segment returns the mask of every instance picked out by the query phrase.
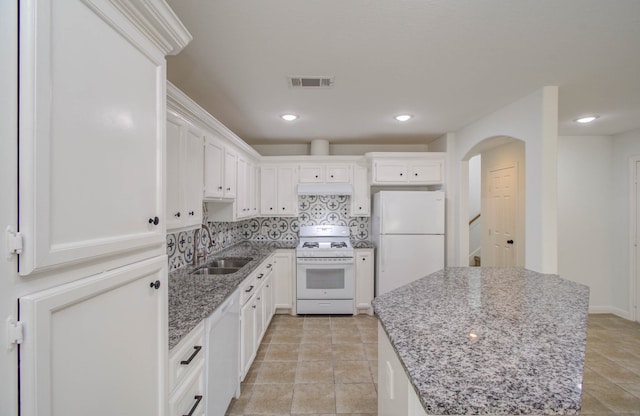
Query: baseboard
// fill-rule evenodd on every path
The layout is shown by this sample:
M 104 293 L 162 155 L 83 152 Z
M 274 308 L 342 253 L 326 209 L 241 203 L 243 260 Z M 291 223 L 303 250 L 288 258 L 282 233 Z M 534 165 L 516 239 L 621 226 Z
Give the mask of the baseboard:
M 624 319 L 631 320 L 631 316 L 629 312 L 620 309 L 615 307 L 607 306 L 589 306 L 589 314 L 613 314 L 620 317 Z

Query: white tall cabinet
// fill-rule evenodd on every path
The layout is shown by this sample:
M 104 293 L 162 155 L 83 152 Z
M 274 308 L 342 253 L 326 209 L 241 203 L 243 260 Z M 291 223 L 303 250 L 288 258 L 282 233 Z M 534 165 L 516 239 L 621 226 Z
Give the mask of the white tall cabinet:
M 165 55 L 179 52 L 190 40 L 189 34 L 163 0 L 138 1 L 72 0 L 54 2 L 29 0 L 19 2 L 19 137 L 18 230 L 7 230 L 7 240 L 17 260 L 19 276 L 18 323 L 10 324 L 11 342 L 20 351 L 20 416 L 64 414 L 83 415 L 143 414 L 164 415 L 166 406 L 167 280 L 165 195 L 166 75 Z

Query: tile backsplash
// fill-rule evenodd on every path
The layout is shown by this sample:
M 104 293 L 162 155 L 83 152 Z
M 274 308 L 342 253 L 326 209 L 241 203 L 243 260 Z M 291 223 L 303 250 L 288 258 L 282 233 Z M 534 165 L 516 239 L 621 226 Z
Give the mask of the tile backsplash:
M 246 241 L 281 241 L 290 242 L 295 245 L 298 239 L 299 226 L 328 224 L 349 226 L 351 231 L 351 241 L 355 244 L 359 241 L 365 241 L 370 239 L 370 224 L 369 217 L 350 217 L 350 196 L 315 196 L 307 195 L 298 197 L 298 217 L 260 217 L 237 222 L 209 222 L 207 216 L 207 205 L 204 204 L 204 221 L 211 230 L 211 245 L 206 232 L 200 232 L 200 238 L 199 247 L 206 247 L 209 255 L 220 251 L 239 242 Z M 185 266 L 193 261 L 193 241 L 195 230 L 167 234 L 167 251 L 169 259 L 169 269 L 174 270 Z

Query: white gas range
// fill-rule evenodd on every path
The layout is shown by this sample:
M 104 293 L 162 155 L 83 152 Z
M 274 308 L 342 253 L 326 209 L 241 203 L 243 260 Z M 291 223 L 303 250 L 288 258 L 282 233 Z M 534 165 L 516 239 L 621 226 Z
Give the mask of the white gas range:
M 300 241 L 296 250 L 297 266 L 297 314 L 351 314 L 355 312 L 354 301 L 355 293 L 354 250 L 349 240 L 349 226 L 318 225 L 300 227 L 299 235 Z

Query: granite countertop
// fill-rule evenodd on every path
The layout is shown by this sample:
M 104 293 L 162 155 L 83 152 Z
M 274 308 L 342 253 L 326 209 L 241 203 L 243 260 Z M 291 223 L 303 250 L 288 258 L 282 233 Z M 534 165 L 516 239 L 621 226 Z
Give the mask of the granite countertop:
M 520 268 L 447 268 L 373 299 L 374 310 L 395 349 L 427 414 L 483 414 L 502 415 L 579 414 L 581 406 L 581 392 L 589 298 L 589 287 L 552 275 L 542 274 Z
M 362 249 L 375 248 L 375 247 L 372 241 L 366 240 L 359 240 L 357 241 L 352 241 L 352 244 L 355 249 Z
M 169 277 L 168 309 L 169 329 L 169 350 L 176 346 L 182 338 L 226 300 L 255 268 L 277 248 L 291 249 L 296 247 L 290 243 L 266 242 L 242 242 L 212 255 L 207 260 L 208 262 L 217 258 L 230 257 L 251 257 L 253 260 L 237 272 L 225 275 L 193 275 L 189 273 L 195 269 L 192 265 L 170 272 Z

